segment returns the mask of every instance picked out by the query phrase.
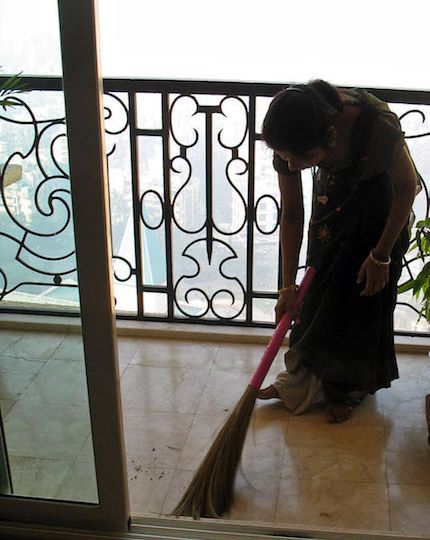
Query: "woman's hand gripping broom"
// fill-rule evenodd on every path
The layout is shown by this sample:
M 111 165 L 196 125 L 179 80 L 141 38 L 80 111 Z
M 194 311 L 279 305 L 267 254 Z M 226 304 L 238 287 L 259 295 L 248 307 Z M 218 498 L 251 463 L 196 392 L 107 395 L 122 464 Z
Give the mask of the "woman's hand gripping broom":
M 257 395 L 263 381 L 282 343 L 284 337 L 291 325 L 292 318 L 287 312 L 280 321 L 268 345 L 256 371 L 244 393 L 217 436 L 182 498 L 172 513 L 178 516 L 189 516 L 194 518 L 205 517 L 219 517 L 230 508 L 233 498 L 233 489 L 236 472 L 240 459 L 247 431 L 253 411 Z M 299 289 L 297 305 L 301 304 L 315 273 L 314 268 L 308 267 Z

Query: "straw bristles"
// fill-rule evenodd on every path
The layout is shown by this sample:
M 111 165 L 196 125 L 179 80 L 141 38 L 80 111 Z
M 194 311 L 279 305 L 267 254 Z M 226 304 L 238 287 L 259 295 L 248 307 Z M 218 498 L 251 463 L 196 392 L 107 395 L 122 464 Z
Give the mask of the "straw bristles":
M 247 431 L 253 411 L 258 391 L 255 387 L 248 386 L 241 398 L 221 429 L 178 505 L 173 512 L 176 516 L 189 516 L 196 519 L 200 517 L 220 517 L 231 505 L 233 498 L 233 491 L 236 472 L 240 459 Z

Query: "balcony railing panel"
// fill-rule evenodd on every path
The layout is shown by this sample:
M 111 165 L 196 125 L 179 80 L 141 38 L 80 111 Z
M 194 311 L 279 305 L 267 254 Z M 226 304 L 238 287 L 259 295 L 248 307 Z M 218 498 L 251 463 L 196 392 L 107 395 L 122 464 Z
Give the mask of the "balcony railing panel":
M 106 80 L 104 104 L 110 194 L 115 292 L 118 316 L 142 319 L 237 325 L 273 325 L 273 311 L 279 280 L 279 229 L 280 207 L 276 173 L 272 167 L 272 156 L 261 140 L 260 127 L 271 98 L 281 85 L 187 81 Z M 0 309 L 70 313 L 76 311 L 78 294 L 63 100 L 60 78 L 32 78 L 27 80 L 30 92 L 20 96 L 20 105 L 0 112 L 1 199 L 0 204 Z M 370 90 L 390 104 L 400 118 L 413 156 L 424 179 L 430 178 L 429 140 L 430 132 L 429 117 L 430 93 L 393 90 Z M 397 331 L 428 331 L 424 320 L 417 324 L 417 305 L 409 294 L 399 296 L 395 319 Z M 428 190 L 426 184 L 413 205 L 418 220 L 429 215 Z M 402 281 L 416 275 L 423 262 L 410 252 L 405 260 Z M 312 183 L 310 172 L 304 172 L 305 221 L 309 220 Z M 305 263 L 306 241 L 300 255 L 301 266 Z

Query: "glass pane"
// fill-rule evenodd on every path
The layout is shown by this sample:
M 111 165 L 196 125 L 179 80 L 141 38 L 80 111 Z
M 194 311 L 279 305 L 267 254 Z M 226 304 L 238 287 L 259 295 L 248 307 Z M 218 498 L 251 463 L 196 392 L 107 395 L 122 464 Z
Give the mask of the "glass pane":
M 253 320 L 257 322 L 271 323 L 275 322 L 275 311 L 276 300 L 272 299 L 264 299 L 258 298 L 253 300 L 252 308 L 252 312 Z
M 39 330 L 7 330 L 5 324 L 0 332 L 0 423 L 3 427 L 0 443 L 0 474 L 2 494 L 9 495 L 94 503 L 98 503 L 97 483 L 95 472 L 84 353 L 80 321 L 77 317 L 75 326 L 54 332 Z M 79 312 L 79 287 L 76 265 L 70 180 L 62 92 L 34 91 L 18 95 L 17 106 L 2 108 L 0 120 L 0 258 L 1 262 L 0 307 L 31 307 L 39 311 L 50 309 Z M 1 2 L 0 21 L 8 20 L 7 32 L 0 32 L 1 47 L 7 41 L 16 53 L 7 71 L 36 71 L 36 65 L 43 74 L 60 73 L 58 63 L 59 53 L 57 1 L 27 2 Z M 37 37 L 31 47 L 25 47 L 26 40 Z M 20 47 L 16 47 L 16 33 L 20 28 Z

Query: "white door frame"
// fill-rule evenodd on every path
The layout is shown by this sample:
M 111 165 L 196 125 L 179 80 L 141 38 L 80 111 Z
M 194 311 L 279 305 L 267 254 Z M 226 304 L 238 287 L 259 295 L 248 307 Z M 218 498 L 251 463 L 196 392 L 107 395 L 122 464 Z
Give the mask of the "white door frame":
M 111 268 L 111 242 L 102 97 L 102 81 L 100 68 L 97 20 L 97 0 L 58 0 L 63 70 L 63 85 L 65 101 L 76 252 L 79 282 L 81 315 L 91 422 L 99 500 L 99 504 L 91 504 L 6 496 L 0 496 L 0 520 L 15 522 L 116 531 L 127 531 L 129 524 L 129 507 L 122 423 L 122 417 Z

